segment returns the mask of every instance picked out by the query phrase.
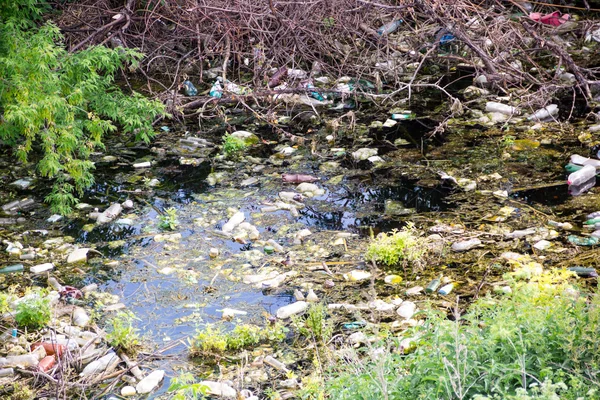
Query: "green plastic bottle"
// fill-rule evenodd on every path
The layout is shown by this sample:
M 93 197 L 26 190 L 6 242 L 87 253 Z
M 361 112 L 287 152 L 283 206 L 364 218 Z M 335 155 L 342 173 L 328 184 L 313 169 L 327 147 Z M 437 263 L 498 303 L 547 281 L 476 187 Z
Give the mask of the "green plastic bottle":
M 14 264 L 16 265 L 5 266 L 7 267 L 0 268 L 0 274 L 6 274 L 16 272 L 23 272 L 24 268 L 23 264 Z

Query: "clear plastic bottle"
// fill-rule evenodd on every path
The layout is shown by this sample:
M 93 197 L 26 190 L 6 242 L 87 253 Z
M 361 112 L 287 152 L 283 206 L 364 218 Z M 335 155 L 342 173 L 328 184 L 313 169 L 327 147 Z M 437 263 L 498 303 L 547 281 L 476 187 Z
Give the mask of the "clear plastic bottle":
M 596 168 L 591 165 L 585 165 L 583 168 L 569 175 L 567 181 L 569 185 L 575 186 L 579 186 L 591 180 L 596 174 Z

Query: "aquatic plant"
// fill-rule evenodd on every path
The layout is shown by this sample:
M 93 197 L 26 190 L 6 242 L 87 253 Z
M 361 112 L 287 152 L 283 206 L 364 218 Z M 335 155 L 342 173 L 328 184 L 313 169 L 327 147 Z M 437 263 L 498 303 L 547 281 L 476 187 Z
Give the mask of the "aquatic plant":
M 179 224 L 177 217 L 177 209 L 170 207 L 164 211 L 164 214 L 159 216 L 159 228 L 165 230 L 170 230 L 172 231 L 176 229 Z
M 366 253 L 365 258 L 388 266 L 393 266 L 398 264 L 402 261 L 415 263 L 419 262 L 426 252 L 426 247 L 423 239 L 419 237 L 416 229 L 413 224 L 408 224 L 402 230 L 393 230 L 389 233 L 381 232 L 370 244 Z
M 25 298 L 17 304 L 15 316 L 15 320 L 19 326 L 34 329 L 39 329 L 47 325 L 51 319 L 51 311 L 50 300 L 44 296 L 42 292 L 36 292 L 34 293 L 26 294 Z
M 246 324 L 237 325 L 232 331 L 226 332 L 220 327 L 215 327 L 209 323 L 204 330 L 199 330 L 189 344 L 190 352 L 192 356 L 209 353 L 219 354 L 228 351 L 237 351 L 262 342 L 274 342 L 284 340 L 287 330 L 283 325 L 277 323 L 266 327 L 262 327 Z
M 137 319 L 131 311 L 124 311 L 116 314 L 115 316 L 108 320 L 106 340 L 112 346 L 129 354 L 135 354 L 141 346 L 140 336 L 138 332 L 138 329 L 133 326 L 133 321 Z

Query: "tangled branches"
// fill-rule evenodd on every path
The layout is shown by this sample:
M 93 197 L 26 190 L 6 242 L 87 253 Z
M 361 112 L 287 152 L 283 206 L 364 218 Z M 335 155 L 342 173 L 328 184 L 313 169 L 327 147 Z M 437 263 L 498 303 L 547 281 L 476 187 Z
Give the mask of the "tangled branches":
M 518 90 L 531 106 L 538 106 L 565 90 L 572 94 L 574 89 L 589 101 L 594 97 L 594 88 L 599 86 L 600 67 L 597 41 L 585 42 L 600 26 L 588 21 L 569 21 L 556 27 L 533 21 L 518 0 L 428 0 L 234 0 L 128 0 L 124 6 L 115 0 L 85 0 L 66 6 L 60 24 L 69 35 L 70 49 L 74 51 L 92 43 L 108 43 L 141 49 L 146 55 L 141 71 L 150 80 L 161 85 L 164 91 L 176 89 L 186 75 L 198 82 L 219 77 L 265 89 L 274 72 L 281 67 L 298 68 L 333 77 L 350 76 L 375 82 L 378 93 L 385 88 L 398 92 L 418 90 L 418 85 L 433 84 L 444 71 L 459 67 L 481 77 L 479 81 L 505 94 Z M 394 33 L 377 33 L 378 27 L 400 20 Z M 536 5 L 536 11 L 543 13 L 557 10 L 549 6 Z

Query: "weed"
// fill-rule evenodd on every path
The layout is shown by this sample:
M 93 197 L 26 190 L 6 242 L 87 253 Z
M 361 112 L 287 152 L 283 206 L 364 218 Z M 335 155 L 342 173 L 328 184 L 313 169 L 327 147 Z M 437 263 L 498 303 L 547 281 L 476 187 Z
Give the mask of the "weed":
M 331 320 L 327 318 L 326 307 L 321 303 L 311 304 L 304 316 L 292 316 L 292 323 L 295 328 L 303 336 L 314 339 L 318 343 L 325 346 L 333 334 L 333 324 Z
M 512 282 L 513 293 L 500 299 L 489 296 L 476 301 L 466 315 L 455 315 L 455 321 L 448 320 L 445 314 L 431 312 L 424 325 L 413 329 L 404 334 L 415 339 L 415 349 L 407 355 L 391 350 L 390 341 L 379 343 L 385 351 L 370 358 L 361 356 L 357 351 L 352 358 L 344 353 L 345 360 L 331 379 L 325 379 L 330 398 L 340 399 L 479 399 L 544 400 L 557 399 L 574 400 L 580 398 L 597 398 L 595 371 L 600 363 L 600 349 L 597 344 L 597 333 L 600 329 L 600 294 L 596 293 L 587 297 L 570 295 L 574 290 L 561 272 L 547 272 L 529 282 Z
M 418 264 L 421 260 L 425 253 L 426 249 L 423 239 L 419 237 L 417 232 L 413 224 L 409 224 L 401 230 L 394 230 L 390 233 L 380 233 L 376 238 L 369 246 L 366 253 L 366 258 L 383 264 L 387 266 L 393 266 L 398 264 L 402 261 Z
M 237 350 L 245 348 L 249 346 L 254 345 L 260 342 L 261 338 L 261 332 L 262 328 L 252 325 L 237 325 L 232 332 L 228 335 L 227 340 L 227 345 L 228 349 L 233 350 Z
M 193 400 L 205 398 L 208 388 L 195 380 L 194 376 L 190 373 L 184 373 L 177 377 L 173 378 L 167 392 L 174 393 L 172 400 Z
M 44 296 L 45 295 L 41 292 L 26 294 L 23 300 L 19 302 L 16 308 L 15 320 L 19 326 L 35 329 L 39 329 L 47 325 L 51 319 L 51 311 L 50 300 Z
M 160 229 L 164 230 L 168 230 L 172 231 L 176 229 L 179 224 L 177 217 L 177 209 L 170 207 L 164 211 L 164 214 L 159 216 L 159 225 Z
M 133 325 L 133 321 L 137 319 L 133 313 L 129 311 L 117 313 L 115 316 L 108 321 L 108 326 L 106 339 L 109 344 L 114 347 L 120 349 L 129 354 L 135 354 L 141 346 L 138 330 Z
M 228 158 L 233 159 L 239 158 L 244 151 L 247 147 L 247 146 L 243 139 L 233 136 L 229 134 L 225 134 L 223 137 L 223 147 L 222 147 L 224 155 Z
M 287 329 L 282 325 L 277 323 L 266 328 L 245 324 L 236 326 L 231 332 L 225 332 L 219 327 L 216 328 L 209 324 L 204 330 L 198 331 L 196 335 L 190 343 L 190 351 L 193 356 L 208 353 L 220 354 L 226 351 L 232 351 L 244 349 L 262 342 L 269 342 L 282 341 L 286 336 Z

